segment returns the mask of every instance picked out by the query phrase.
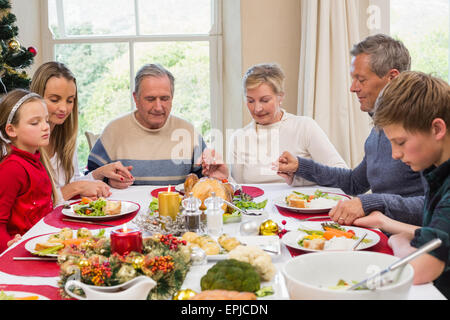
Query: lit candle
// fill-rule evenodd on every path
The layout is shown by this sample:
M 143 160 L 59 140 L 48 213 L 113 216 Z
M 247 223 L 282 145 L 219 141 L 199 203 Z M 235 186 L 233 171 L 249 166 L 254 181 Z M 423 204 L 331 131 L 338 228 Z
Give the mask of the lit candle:
M 171 186 L 169 186 L 167 191 L 162 191 L 158 193 L 158 200 L 159 212 L 160 216 L 169 216 L 173 219 L 171 220 L 176 220 L 176 216 L 177 216 L 180 210 L 180 197 L 178 192 L 172 192 L 171 190 Z
M 125 255 L 133 251 L 137 252 L 142 253 L 142 244 L 143 246 L 142 237 L 142 233 L 138 230 L 128 229 L 125 223 L 124 228 L 113 230 L 112 229 L 110 237 L 111 241 L 111 249 L 112 253 L 117 253 L 120 255 Z

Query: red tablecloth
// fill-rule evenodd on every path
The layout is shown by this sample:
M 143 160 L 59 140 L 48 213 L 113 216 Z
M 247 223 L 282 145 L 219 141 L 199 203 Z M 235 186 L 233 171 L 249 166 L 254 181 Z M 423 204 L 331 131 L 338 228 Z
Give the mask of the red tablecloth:
M 249 195 L 254 198 L 261 196 L 264 194 L 264 190 L 261 189 L 261 188 L 250 186 L 242 186 L 242 188 L 243 192 Z M 163 188 L 158 188 L 151 191 L 151 195 L 156 198 L 158 197 L 158 193 L 162 191 L 167 191 L 168 187 L 161 187 Z M 241 193 L 238 190 L 235 194 L 237 195 Z M 177 190 L 172 189 L 170 190 L 175 192 Z
M 81 222 L 71 222 L 61 220 L 65 218 L 71 219 L 70 218 L 62 214 L 63 205 L 56 208 L 50 213 L 44 217 L 44 222 L 49 225 L 57 228 L 61 228 L 68 227 L 74 229 L 78 229 L 84 227 L 88 229 L 100 229 L 105 228 L 105 226 L 85 223 Z M 97 222 L 115 226 L 119 226 L 132 220 L 136 216 L 140 209 L 139 203 L 139 209 L 129 214 L 123 215 L 116 219 L 94 220 L 88 220 L 92 222 Z
M 29 240 L 42 236 L 41 235 L 28 239 L 20 243 L 16 246 L 7 252 L 1 257 L 0 262 L 0 271 L 13 275 L 24 276 L 54 277 L 58 276 L 60 269 L 56 261 L 33 261 L 35 260 L 19 261 L 13 260 L 14 257 L 36 257 L 26 250 L 25 245 Z
M 52 300 L 63 300 L 59 292 L 59 288 L 51 286 L 43 285 L 18 285 L 4 284 L 0 284 L 0 291 L 8 291 L 29 292 L 31 297 L 34 293 L 40 295 Z
M 383 253 L 389 254 L 393 255 L 393 251 L 388 245 L 388 238 L 385 234 L 380 231 L 368 229 L 376 233 L 380 236 L 380 240 L 375 246 L 365 249 L 365 250 Z M 324 220 L 328 220 L 329 216 L 326 214 L 307 214 L 295 212 L 276 206 L 279 213 L 283 216 L 289 217 L 297 219 L 303 219 L 308 218 L 314 216 L 322 216 Z M 292 256 L 296 256 L 308 252 L 290 247 L 287 248 Z M 314 219 L 314 221 L 321 221 L 321 219 Z

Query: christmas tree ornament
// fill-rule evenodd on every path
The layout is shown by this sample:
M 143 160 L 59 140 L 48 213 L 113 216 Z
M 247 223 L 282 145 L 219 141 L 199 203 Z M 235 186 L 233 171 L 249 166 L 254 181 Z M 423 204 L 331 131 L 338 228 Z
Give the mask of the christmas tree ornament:
M 253 220 L 249 220 L 241 223 L 240 228 L 240 234 L 246 236 L 251 236 L 258 235 L 259 233 L 259 226 L 257 222 Z
M 84 258 L 83 258 L 78 262 L 78 266 L 82 268 L 85 267 L 89 266 L 90 264 L 88 260 Z
M 135 269 L 138 269 L 142 267 L 144 263 L 144 256 L 137 256 L 133 258 L 132 264 Z
M 34 58 L 37 54 L 37 49 L 35 47 L 31 46 L 26 49 L 33 55 Z
M 173 295 L 173 300 L 188 300 L 197 294 L 196 292 L 191 289 L 181 289 L 183 290 L 178 290 L 174 296 Z
M 202 248 L 198 247 L 194 247 L 192 248 L 191 257 L 192 265 L 199 265 L 206 264 L 207 260 L 207 256 L 205 251 Z
M 20 43 L 15 39 L 13 39 L 8 42 L 8 46 L 11 50 L 16 51 L 19 49 L 20 49 Z
M 273 221 L 269 219 L 269 220 L 264 221 L 260 226 L 259 229 L 259 234 L 262 235 L 277 235 L 279 231 L 279 226 Z

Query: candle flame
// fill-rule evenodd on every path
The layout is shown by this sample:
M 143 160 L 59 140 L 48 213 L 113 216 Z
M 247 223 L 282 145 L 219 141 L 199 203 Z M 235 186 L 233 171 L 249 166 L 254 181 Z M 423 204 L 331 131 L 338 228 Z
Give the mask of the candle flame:
M 168 191 L 169 192 L 171 192 L 171 186 L 169 184 Z
M 129 232 L 128 231 L 126 223 L 125 223 L 122 229 L 123 232 L 125 233 Z

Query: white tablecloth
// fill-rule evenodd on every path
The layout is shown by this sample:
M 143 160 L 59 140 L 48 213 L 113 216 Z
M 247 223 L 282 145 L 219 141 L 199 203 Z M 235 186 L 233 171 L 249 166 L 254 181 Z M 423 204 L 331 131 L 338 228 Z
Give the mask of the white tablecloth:
M 279 184 L 274 184 L 254 185 L 263 189 L 265 193 L 261 198 L 255 200 L 259 201 L 267 198 L 268 202 L 266 208 L 270 218 L 281 226 L 281 221 L 285 220 L 287 222 L 285 227 L 288 231 L 294 229 L 298 223 L 296 219 L 285 217 L 279 214 L 273 203 L 273 200 L 288 193 L 292 188 L 285 184 Z M 160 188 L 160 186 L 133 186 L 123 190 L 113 189 L 111 199 L 126 200 L 139 203 L 141 207 L 141 212 L 147 212 L 149 204 L 151 200 L 151 192 L 153 189 Z M 276 295 L 268 298 L 283 299 L 290 299 L 284 283 L 284 279 L 281 273 L 282 266 L 292 257 L 285 246 L 281 244 L 281 255 L 272 260 L 278 270 L 273 283 L 276 290 Z M 57 287 L 58 277 L 28 277 L 11 275 L 6 273 L 0 272 L 0 284 L 42 285 L 49 285 Z M 409 299 L 431 300 L 440 300 L 445 298 L 431 283 L 412 287 L 409 294 Z M 189 272 L 183 285 L 183 288 L 190 288 L 194 290 L 199 286 L 200 279 L 208 268 L 212 266 L 214 262 L 210 262 L 206 265 L 198 266 L 193 266 Z M 60 231 L 56 228 L 48 225 L 42 219 L 31 229 L 24 235 L 22 241 L 35 236 Z M 224 225 L 224 233 L 231 235 L 239 235 L 240 223 L 230 223 Z M 339 189 L 320 187 L 320 189 L 325 191 L 342 193 Z M 308 187 L 307 189 L 317 189 L 314 187 Z M 132 221 L 130 227 L 133 227 Z

